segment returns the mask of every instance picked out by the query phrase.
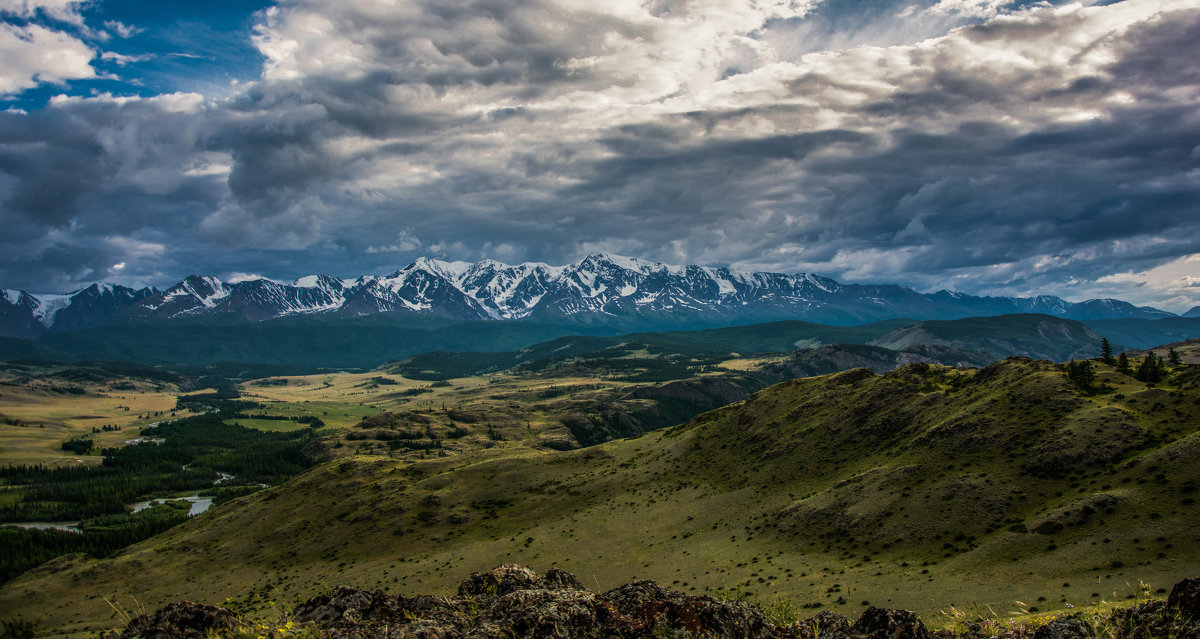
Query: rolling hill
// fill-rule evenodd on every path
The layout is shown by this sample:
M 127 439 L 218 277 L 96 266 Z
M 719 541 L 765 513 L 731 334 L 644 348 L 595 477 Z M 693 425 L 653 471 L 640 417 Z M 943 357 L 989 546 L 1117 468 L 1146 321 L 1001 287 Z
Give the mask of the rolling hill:
M 933 614 L 951 604 L 1008 610 L 1016 599 L 1041 609 L 1123 598 L 1144 583 L 1166 586 L 1193 572 L 1200 557 L 1195 498 L 1200 475 L 1200 368 L 1181 368 L 1152 388 L 1099 364 L 1098 392 L 1086 392 L 1069 381 L 1058 364 L 1012 357 L 979 370 L 912 364 L 881 376 L 862 369 L 781 383 L 672 429 L 564 453 L 530 449 L 513 442 L 474 452 L 407 462 L 380 455 L 359 455 L 328 462 L 282 485 L 230 502 L 105 561 L 65 556 L 26 574 L 0 589 L 0 609 L 26 610 L 54 620 L 58 632 L 83 632 L 118 625 L 102 597 L 152 607 L 181 598 L 267 608 L 266 601 L 297 602 L 340 583 L 403 592 L 454 588 L 460 575 L 508 562 L 567 569 L 601 589 L 644 576 L 684 592 L 724 591 L 857 615 L 869 603 Z

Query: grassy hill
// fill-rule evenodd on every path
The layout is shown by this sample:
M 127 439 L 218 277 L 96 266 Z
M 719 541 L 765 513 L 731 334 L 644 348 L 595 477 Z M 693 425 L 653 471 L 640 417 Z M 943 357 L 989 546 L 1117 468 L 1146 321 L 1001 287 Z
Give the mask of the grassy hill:
M 383 313 L 359 318 L 311 317 L 290 317 L 249 324 L 211 321 L 190 321 L 115 323 L 78 331 L 49 332 L 37 341 L 38 346 L 20 345 L 21 340 L 0 343 L 0 359 L 21 356 L 24 351 L 64 353 L 77 360 L 121 360 L 164 365 L 203 365 L 221 362 L 245 362 L 339 368 L 372 368 L 384 362 L 431 350 L 509 350 L 580 331 L 530 322 L 461 322 Z
M 1017 355 L 1061 361 L 1098 356 L 1100 352 L 1101 335 L 1080 322 L 1039 314 L 1013 314 L 990 317 L 980 317 L 946 321 L 926 321 L 898 329 L 871 341 L 870 344 L 899 350 L 916 345 L 936 345 L 971 351 L 983 351 L 998 359 L 1012 355 Z
M 260 609 L 289 605 L 341 583 L 402 593 L 450 590 L 463 574 L 508 562 L 568 569 L 598 591 L 643 576 L 688 593 L 714 591 L 857 615 L 869 604 L 913 609 L 930 616 L 949 608 L 1008 613 L 1020 602 L 1041 610 L 1122 598 L 1190 576 L 1200 558 L 1195 495 L 1200 472 L 1200 368 L 1179 369 L 1153 388 L 1097 364 L 1102 392 L 1089 394 L 1068 381 L 1060 366 L 1016 357 L 978 370 L 911 364 L 881 376 L 862 369 L 779 384 L 669 430 L 573 451 L 537 450 L 512 441 L 456 455 L 404 462 L 382 455 L 359 455 L 328 462 L 282 485 L 219 506 L 108 561 L 64 556 L 18 578 L 0 590 L 0 610 L 40 615 L 56 633 L 87 632 L 123 625 L 104 597 L 128 611 L 183 598 Z
M 409 358 L 390 367 L 393 372 L 413 378 L 434 380 L 482 374 L 515 368 L 523 372 L 541 372 L 554 369 L 568 369 L 570 364 L 582 361 L 584 365 L 575 369 L 613 368 L 626 361 L 625 370 L 641 367 L 635 381 L 661 381 L 684 378 L 731 357 L 742 355 L 785 352 L 834 344 L 862 344 L 901 327 L 911 325 L 913 320 L 890 320 L 860 326 L 846 327 L 830 326 L 798 321 L 787 321 L 707 330 L 637 333 L 615 336 L 566 336 L 508 352 L 428 352 Z
M 1200 318 L 1173 317 L 1155 320 L 1130 318 L 1103 320 L 1088 320 L 1084 323 L 1098 333 L 1110 339 L 1113 343 L 1122 345 L 1131 349 L 1146 349 L 1164 344 L 1192 339 L 1200 338 Z
M 838 327 L 800 322 L 785 322 L 686 332 L 640 333 L 612 337 L 566 336 L 507 353 L 431 352 L 417 355 L 389 367 L 392 372 L 412 378 L 436 380 L 514 369 L 525 372 L 592 370 L 634 381 L 659 381 L 684 378 L 702 372 L 728 359 L 744 355 L 798 351 L 786 376 L 823 374 L 858 366 L 884 371 L 906 363 L 946 363 L 981 366 L 1013 354 L 1058 361 L 1099 355 L 1101 336 L 1079 322 L 1035 313 L 941 321 L 894 320 L 853 327 Z
M 597 327 L 598 335 L 581 335 L 585 329 L 524 322 L 462 322 L 387 313 L 357 318 L 325 317 L 293 317 L 248 324 L 201 320 L 158 323 L 115 323 L 78 331 L 49 332 L 38 340 L 0 339 L 0 360 L 24 359 L 91 360 L 119 360 L 167 366 L 206 365 L 222 362 L 251 362 L 319 368 L 374 368 L 385 362 L 419 356 L 400 365 L 404 374 L 439 379 L 492 372 L 517 366 L 539 371 L 591 353 L 605 359 L 671 355 L 699 360 L 738 354 L 785 352 L 834 344 L 872 344 L 900 350 L 913 345 L 942 345 L 969 351 L 987 351 L 997 358 L 1017 354 L 1061 360 L 1094 354 L 1099 334 L 1131 349 L 1200 337 L 1200 319 L 1172 318 L 1161 320 L 1098 320 L 1082 323 L 1041 315 L 1016 315 L 927 322 L 899 319 L 847 327 L 788 321 L 694 331 L 645 332 L 614 336 Z M 663 371 L 658 378 L 678 378 L 679 370 Z

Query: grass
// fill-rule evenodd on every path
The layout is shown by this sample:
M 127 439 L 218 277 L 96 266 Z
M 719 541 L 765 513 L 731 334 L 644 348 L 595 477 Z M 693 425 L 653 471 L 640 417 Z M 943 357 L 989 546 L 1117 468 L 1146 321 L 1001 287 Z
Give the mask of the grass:
M 63 381 L 63 372 L 70 372 L 70 367 L 46 365 L 0 369 L 0 464 L 99 464 L 103 458 L 97 455 L 75 455 L 60 449 L 62 441 L 80 437 L 92 437 L 97 448 L 122 446 L 127 439 L 136 438 L 141 427 L 171 415 L 175 406 L 176 386 L 162 382 L 123 378 L 103 380 L 79 380 Z M 93 432 L 106 426 L 121 428 L 116 430 Z
M 296 603 L 340 583 L 404 593 L 450 593 L 468 573 L 508 562 L 567 569 L 598 591 L 643 577 L 691 594 L 720 592 L 777 605 L 776 616 L 833 610 L 854 616 L 870 605 L 915 609 L 927 620 L 945 610 L 1021 612 L 1013 602 L 1025 602 L 1030 624 L 1051 610 L 1123 601 L 1131 583 L 1170 584 L 1193 573 L 1200 555 L 1195 502 L 1187 503 L 1200 479 L 1200 384 L 1193 369 L 1151 389 L 1100 365 L 1104 394 L 1084 395 L 1052 364 L 1014 360 L 979 372 L 912 366 L 884 376 L 853 372 L 779 384 L 742 403 L 706 414 L 689 425 L 581 450 L 557 452 L 538 447 L 564 407 L 629 385 L 592 378 L 494 377 L 462 379 L 407 399 L 394 393 L 429 383 L 402 380 L 367 391 L 370 374 L 297 377 L 286 385 L 246 386 L 262 400 L 293 401 L 292 411 L 408 411 L 431 417 L 439 434 L 448 427 L 450 411 L 481 414 L 482 422 L 456 421 L 472 432 L 444 457 L 357 450 L 334 428 L 328 437 L 344 443 L 338 458 L 279 486 L 222 505 L 107 562 L 63 557 L 16 580 L 0 592 L 0 610 L 29 609 L 55 621 L 57 632 L 89 633 L 115 625 L 99 596 L 122 594 L 155 607 L 180 598 L 217 603 L 232 595 L 266 611 L 265 601 Z M 481 429 L 490 418 L 510 437 L 487 448 Z M 1029 531 L 1047 520 L 1063 525 L 1051 535 Z M 1114 505 L 1082 510 L 1098 496 L 1116 498 Z M 283 415 L 283 404 L 262 411 Z
M 270 432 L 287 432 L 304 429 L 309 427 L 307 424 L 284 420 L 250 419 L 238 418 L 240 419 L 233 419 L 225 420 L 226 423 L 239 425 L 248 428 Z

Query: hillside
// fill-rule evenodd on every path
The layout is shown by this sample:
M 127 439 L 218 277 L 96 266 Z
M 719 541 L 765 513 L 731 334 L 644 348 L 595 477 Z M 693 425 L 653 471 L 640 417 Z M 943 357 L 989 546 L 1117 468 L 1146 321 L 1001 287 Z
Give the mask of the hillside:
M 1170 351 L 1174 350 L 1179 357 L 1181 362 L 1187 364 L 1200 364 L 1200 339 L 1191 339 L 1183 341 L 1177 342 L 1156 347 L 1135 353 L 1136 357 L 1152 351 L 1159 357 L 1165 360 L 1169 358 Z
M 968 318 L 952 321 L 927 321 L 901 328 L 872 340 L 870 344 L 899 350 L 914 345 L 937 345 L 972 351 L 983 351 L 998 359 L 1012 355 L 1016 355 L 1060 361 L 1098 356 L 1102 337 L 1083 323 L 1039 314 L 1015 314 L 1006 316 Z
M 177 321 L 165 324 L 139 323 L 108 324 L 84 330 L 49 333 L 35 343 L 82 360 L 120 360 L 168 366 L 213 364 L 220 362 L 252 362 L 322 368 L 372 368 L 390 359 L 397 359 L 430 350 L 505 350 L 518 348 L 577 331 L 529 322 L 465 322 L 382 313 L 361 318 L 291 317 L 248 324 L 210 320 Z M 0 350 L 0 358 L 9 354 Z
M 1200 338 L 1200 317 L 1179 317 L 1153 320 L 1138 318 L 1087 320 L 1085 323 L 1096 332 L 1107 337 L 1115 344 L 1120 344 L 1131 349 L 1145 349 L 1168 343 Z
M 403 374 L 433 380 L 493 372 L 519 366 L 528 371 L 547 369 L 567 359 L 595 353 L 606 359 L 605 350 L 633 344 L 653 355 L 681 355 L 699 359 L 770 352 L 784 352 L 833 344 L 873 344 L 901 351 L 911 345 L 938 345 L 968 351 L 985 351 L 996 359 L 1016 354 L 1059 361 L 1097 354 L 1100 335 L 1125 348 L 1140 348 L 1200 337 L 1200 319 L 1168 318 L 1076 321 L 1047 315 L 1023 314 L 921 322 L 901 318 L 853 326 L 835 326 L 792 320 L 713 329 L 619 334 L 614 328 L 541 324 L 531 321 L 458 321 L 396 312 L 352 318 L 324 315 L 287 317 L 248 323 L 219 318 L 178 319 L 160 323 L 145 321 L 106 324 L 87 329 L 49 332 L 37 340 L 0 339 L 0 361 L 31 358 L 65 361 L 118 360 L 175 367 L 244 362 L 305 367 L 311 370 L 334 368 L 370 369 L 391 361 L 401 361 L 394 368 Z
M 603 590 L 642 576 L 691 594 L 715 590 L 857 615 L 869 603 L 933 614 L 951 604 L 1010 610 L 1014 599 L 1044 609 L 1115 599 L 1139 591 L 1139 580 L 1163 588 L 1193 572 L 1200 556 L 1194 495 L 1200 471 L 1200 368 L 1179 369 L 1153 389 L 1098 364 L 1104 392 L 1088 395 L 1068 381 L 1059 365 L 1015 357 L 978 370 L 911 364 L 884 375 L 858 370 L 784 382 L 670 430 L 574 451 L 538 451 L 506 442 L 486 450 L 408 462 L 381 455 L 357 455 L 326 463 L 278 487 L 223 504 L 108 561 L 65 556 L 18 578 L 0 590 L 0 610 L 27 610 L 53 620 L 58 629 L 82 632 L 116 625 L 103 597 L 153 608 L 181 598 L 214 603 L 231 596 L 252 609 L 269 601 L 296 603 L 341 582 L 402 592 L 453 589 L 459 575 L 507 562 L 563 567 Z
M 798 608 L 721 597 L 692 596 L 664 587 L 651 580 L 638 580 L 595 594 L 572 573 L 552 567 L 543 576 L 525 566 L 509 564 L 468 576 L 451 596 L 418 595 L 410 597 L 343 586 L 303 602 L 293 610 L 265 620 L 241 616 L 227 608 L 181 601 L 131 620 L 118 639 L 170 636 L 236 637 L 251 633 L 261 636 L 298 637 L 318 633 L 325 639 L 355 639 L 361 637 L 523 637 L 529 639 L 639 637 L 729 637 L 763 639 L 805 639 L 828 635 L 842 639 L 950 639 L 983 636 L 983 630 L 1012 639 L 1101 636 L 1110 639 L 1140 639 L 1147 636 L 1191 637 L 1200 632 L 1200 578 L 1179 581 L 1165 598 L 1147 596 L 1144 590 L 1138 597 L 1115 604 L 1105 603 L 1056 614 L 1025 614 L 1006 619 L 970 617 L 965 614 L 923 621 L 911 612 L 870 606 L 854 621 L 834 612 L 801 615 Z M 930 633 L 929 624 L 946 626 Z
M 852 327 L 830 326 L 794 321 L 685 332 L 637 333 L 611 337 L 589 336 L 566 336 L 507 353 L 432 352 L 416 355 L 389 367 L 390 372 L 417 379 L 439 380 L 511 369 L 526 373 L 568 371 L 581 361 L 584 369 L 628 376 L 634 370 L 641 382 L 683 378 L 742 355 L 795 352 L 786 365 L 773 365 L 765 369 L 775 381 L 791 377 L 819 375 L 863 366 L 881 373 L 906 363 L 935 363 L 978 367 L 1014 354 L 1058 361 L 1098 355 L 1101 337 L 1081 322 L 1044 315 L 1023 314 L 942 321 L 893 320 Z

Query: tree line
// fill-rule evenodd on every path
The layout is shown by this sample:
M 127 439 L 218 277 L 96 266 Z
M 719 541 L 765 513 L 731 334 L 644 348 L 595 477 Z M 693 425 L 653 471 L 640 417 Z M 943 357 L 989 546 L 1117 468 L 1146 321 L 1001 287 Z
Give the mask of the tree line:
M 155 440 L 101 451 L 105 458 L 101 466 L 53 468 L 41 465 L 12 465 L 0 468 L 0 484 L 8 486 L 17 499 L 0 507 L 0 522 L 45 521 L 81 521 L 83 532 L 33 531 L 5 527 L 0 532 L 0 573 L 7 579 L 18 572 L 67 552 L 84 552 L 100 557 L 153 535 L 183 520 L 178 517 L 153 518 L 129 513 L 128 503 L 147 498 L 185 491 L 213 490 L 218 473 L 236 476 L 233 486 L 217 488 L 217 493 L 245 494 L 263 484 L 277 484 L 315 464 L 307 446 L 317 436 L 309 429 L 287 432 L 267 432 L 225 423 L 219 415 L 202 415 L 162 423 L 141 431 L 141 436 Z

